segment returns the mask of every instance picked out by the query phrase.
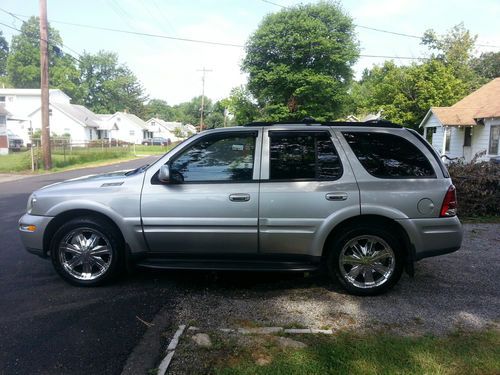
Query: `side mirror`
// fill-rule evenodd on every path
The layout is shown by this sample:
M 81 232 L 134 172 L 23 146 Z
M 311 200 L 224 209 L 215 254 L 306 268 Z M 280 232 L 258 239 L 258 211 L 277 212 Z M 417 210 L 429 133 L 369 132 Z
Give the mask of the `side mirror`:
M 170 181 L 170 169 L 169 165 L 162 165 L 160 168 L 158 178 L 161 182 L 165 183 L 169 183 Z

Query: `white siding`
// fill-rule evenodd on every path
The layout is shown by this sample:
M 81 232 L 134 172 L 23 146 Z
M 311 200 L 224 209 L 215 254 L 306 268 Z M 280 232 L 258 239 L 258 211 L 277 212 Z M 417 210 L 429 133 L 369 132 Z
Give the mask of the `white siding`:
M 440 155 L 442 154 L 443 138 L 443 130 L 442 126 L 440 122 L 434 114 L 432 113 L 428 118 L 425 124 L 426 132 L 434 131 L 433 130 L 433 128 L 437 128 L 435 133 L 433 133 L 432 140 L 432 146 L 437 150 Z
M 143 135 L 143 131 L 144 129 L 139 126 L 125 117 L 117 114 L 106 120 L 107 123 L 108 121 L 111 125 L 115 124 L 118 129 L 113 131 L 112 137 L 122 141 L 130 143 L 141 144 L 144 138 Z M 130 133 L 133 132 L 133 134 Z
M 72 142 L 81 143 L 87 142 L 89 139 L 89 130 L 78 122 L 56 108 L 49 106 L 52 111 L 49 119 L 50 133 L 60 136 L 66 133 L 70 134 Z M 41 129 L 41 111 L 38 110 L 31 115 L 33 130 Z
M 450 126 L 450 147 L 448 152 L 445 154 L 451 158 L 460 158 L 464 156 L 463 144 L 464 142 L 464 133 L 465 135 L 464 127 L 459 128 L 455 126 Z
M 499 155 L 488 154 L 489 150 L 490 132 L 490 127 L 493 125 L 500 125 L 500 118 L 490 118 L 485 120 L 485 125 L 483 126 L 479 125 L 474 128 L 473 133 L 473 139 L 476 138 L 475 144 L 473 143 L 474 148 L 473 149 L 474 154 L 482 151 L 486 151 L 486 154 L 480 159 L 485 160 L 489 160 L 489 157 L 493 156 L 497 156 Z

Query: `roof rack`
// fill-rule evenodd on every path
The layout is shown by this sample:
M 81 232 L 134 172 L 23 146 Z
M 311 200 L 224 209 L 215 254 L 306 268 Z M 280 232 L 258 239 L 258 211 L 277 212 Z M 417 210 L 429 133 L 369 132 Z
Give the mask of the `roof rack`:
M 266 122 L 254 122 L 243 125 L 246 127 L 256 127 L 280 125 L 306 125 L 335 126 L 368 127 L 397 128 L 402 128 L 402 126 L 391 122 L 386 120 L 373 120 L 362 122 L 351 122 L 341 121 L 325 122 L 317 121 L 312 118 L 306 118 L 301 121 L 292 120 L 288 121 Z

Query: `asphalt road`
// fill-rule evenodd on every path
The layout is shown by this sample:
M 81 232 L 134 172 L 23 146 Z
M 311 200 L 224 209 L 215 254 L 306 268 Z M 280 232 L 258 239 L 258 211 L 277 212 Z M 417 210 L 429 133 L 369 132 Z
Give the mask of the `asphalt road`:
M 96 288 L 78 288 L 69 285 L 56 275 L 50 262 L 27 253 L 23 248 L 17 232 L 17 221 L 24 212 L 29 194 L 34 190 L 51 183 L 84 175 L 138 167 L 155 159 L 147 158 L 108 166 L 37 176 L 0 184 L 0 374 L 120 374 L 129 354 L 140 340 L 146 328 L 137 317 L 150 322 L 160 308 L 174 303 L 174 281 L 168 278 L 158 278 L 154 272 L 140 272 L 106 287 Z

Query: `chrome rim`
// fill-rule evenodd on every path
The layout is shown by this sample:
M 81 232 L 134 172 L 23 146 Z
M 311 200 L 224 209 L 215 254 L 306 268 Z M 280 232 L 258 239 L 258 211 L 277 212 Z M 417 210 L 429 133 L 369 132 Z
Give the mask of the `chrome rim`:
M 354 238 L 347 243 L 341 250 L 339 260 L 340 271 L 345 280 L 350 284 L 356 287 L 365 289 L 377 287 L 385 283 L 393 275 L 395 268 L 395 255 L 393 250 L 382 238 L 371 235 L 363 235 Z
M 87 228 L 80 228 L 67 234 L 61 241 L 59 247 L 59 260 L 65 271 L 78 280 L 93 280 L 101 276 L 109 269 L 112 259 L 112 250 L 108 239 L 101 233 L 95 229 Z

